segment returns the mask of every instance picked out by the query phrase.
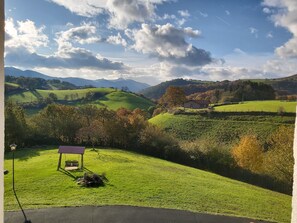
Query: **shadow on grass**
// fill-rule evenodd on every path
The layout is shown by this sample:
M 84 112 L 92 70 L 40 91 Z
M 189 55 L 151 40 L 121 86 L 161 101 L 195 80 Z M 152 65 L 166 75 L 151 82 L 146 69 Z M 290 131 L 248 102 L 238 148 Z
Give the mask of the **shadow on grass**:
M 39 149 L 19 149 L 14 152 L 15 159 L 17 159 L 21 161 L 27 161 L 31 158 L 35 157 L 40 156 L 40 154 Z M 6 160 L 11 160 L 12 158 L 12 152 L 10 151 L 8 152 L 6 152 L 5 157 Z

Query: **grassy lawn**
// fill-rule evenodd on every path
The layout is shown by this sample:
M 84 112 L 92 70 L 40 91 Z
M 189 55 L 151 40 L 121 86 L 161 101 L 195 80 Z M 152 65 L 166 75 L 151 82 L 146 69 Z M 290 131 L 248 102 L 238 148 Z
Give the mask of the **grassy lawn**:
M 56 170 L 58 155 L 56 147 L 47 149 L 28 149 L 16 151 L 15 174 L 17 194 L 24 208 L 34 208 L 64 206 L 103 205 L 127 205 L 168 208 L 187 210 L 198 212 L 240 216 L 279 222 L 289 222 L 291 215 L 291 196 L 286 195 L 264 189 L 207 172 L 154 158 L 120 150 L 108 149 L 99 149 L 98 153 L 89 149 L 85 152 L 85 167 L 97 173 L 105 172 L 109 182 L 105 187 L 95 188 L 82 188 L 69 176 Z M 5 167 L 11 172 L 5 176 L 5 210 L 19 209 L 12 193 L 11 154 L 6 154 Z M 68 159 L 78 159 L 77 155 L 66 155 Z M 82 175 L 82 172 L 75 172 L 76 176 Z
M 296 108 L 297 102 L 291 102 L 283 101 L 271 100 L 269 101 L 251 101 L 240 103 L 241 104 L 227 105 L 219 106 L 215 107 L 215 111 L 233 111 L 237 112 L 254 111 L 276 112 L 277 112 L 280 107 L 284 107 L 285 112 L 296 112 Z

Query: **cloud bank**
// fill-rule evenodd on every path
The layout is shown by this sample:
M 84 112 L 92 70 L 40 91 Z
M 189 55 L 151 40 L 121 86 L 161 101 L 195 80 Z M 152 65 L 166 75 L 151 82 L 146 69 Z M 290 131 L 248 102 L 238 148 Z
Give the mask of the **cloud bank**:
M 191 28 L 176 28 L 171 24 L 168 23 L 164 25 L 154 25 L 142 24 L 141 29 L 132 31 L 132 38 L 135 43 L 132 48 L 139 52 L 153 56 L 157 57 L 162 61 L 169 61 L 173 63 L 184 64 L 190 66 L 201 66 L 212 62 L 213 60 L 211 57 L 210 53 L 202 49 L 199 49 L 185 41 L 188 36 L 194 38 L 201 35 L 201 32 L 198 30 L 194 30 Z

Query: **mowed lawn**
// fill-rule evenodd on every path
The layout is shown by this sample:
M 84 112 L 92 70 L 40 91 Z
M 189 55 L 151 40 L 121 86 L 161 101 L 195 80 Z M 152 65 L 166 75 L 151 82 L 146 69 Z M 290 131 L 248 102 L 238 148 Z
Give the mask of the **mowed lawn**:
M 100 149 L 96 152 L 88 149 L 85 154 L 85 167 L 97 173 L 105 173 L 109 181 L 105 187 L 93 188 L 84 188 L 78 185 L 73 178 L 61 172 L 56 170 L 58 158 L 57 147 L 48 149 L 28 149 L 16 151 L 15 176 L 17 193 L 24 208 L 36 208 L 62 206 L 107 205 L 128 205 L 180 209 L 198 212 L 240 216 L 278 222 L 289 222 L 291 215 L 291 196 L 264 189 L 207 172 L 146 156 L 124 151 L 112 149 Z M 12 192 L 11 154 L 7 153 L 5 160 L 5 168 L 11 172 L 5 176 L 5 210 L 12 210 L 19 209 Z M 66 159 L 78 159 L 78 155 L 66 155 Z M 73 174 L 78 176 L 84 173 L 77 172 Z
M 283 108 L 285 112 L 296 112 L 296 108 L 297 102 L 291 102 L 274 100 L 270 100 L 268 101 L 249 101 L 238 104 L 231 105 L 227 105 L 219 106 L 215 107 L 215 111 L 221 111 L 232 112 L 230 111 L 239 112 L 257 111 L 270 112 L 277 112 L 281 106 Z

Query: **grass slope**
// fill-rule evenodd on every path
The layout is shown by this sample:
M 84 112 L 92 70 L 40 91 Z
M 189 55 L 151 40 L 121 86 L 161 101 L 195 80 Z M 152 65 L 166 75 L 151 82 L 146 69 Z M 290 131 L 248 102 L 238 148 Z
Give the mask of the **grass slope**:
M 57 103 L 79 106 L 86 103 L 95 105 L 99 107 L 103 107 L 106 106 L 111 109 L 115 110 L 121 107 L 129 109 L 141 108 L 142 109 L 147 109 L 155 104 L 149 100 L 141 97 L 132 93 L 125 92 L 116 90 L 111 88 L 90 88 L 88 89 L 66 90 L 45 90 L 27 91 L 20 93 L 8 95 L 6 99 L 15 102 L 22 103 L 33 102 L 38 100 L 38 98 L 46 98 L 51 92 L 57 95 L 58 99 Z M 88 92 L 96 92 L 102 93 L 102 97 L 96 100 L 85 102 L 77 101 L 85 97 Z M 36 109 L 29 109 L 27 114 L 34 114 L 37 112 Z M 69 100 L 65 101 L 65 95 L 68 95 L 68 99 Z
M 223 142 L 231 144 L 237 141 L 242 134 L 255 133 L 263 140 L 281 125 L 286 125 L 294 127 L 294 123 L 295 117 L 268 116 L 236 115 L 224 115 L 224 113 L 215 113 L 209 117 L 206 115 L 174 115 L 166 113 L 165 114 L 161 114 L 150 119 L 150 122 L 166 130 L 167 131 L 175 134 L 177 138 L 185 140 L 198 139 L 196 138 L 202 139 L 215 140 L 218 142 Z
M 71 177 L 56 170 L 58 156 L 56 147 L 47 150 L 35 149 L 16 150 L 15 172 L 16 187 L 19 198 L 24 208 L 35 208 L 61 206 L 106 205 L 126 205 L 156 207 L 179 209 L 198 212 L 240 216 L 280 222 L 289 222 L 291 214 L 291 196 L 286 195 L 267 190 L 207 172 L 154 158 L 120 150 L 100 149 L 96 152 L 88 149 L 85 154 L 85 166 L 94 172 L 99 173 L 105 172 L 109 182 L 105 187 L 95 188 L 81 188 Z M 10 174 L 4 176 L 5 180 L 5 210 L 19 209 L 12 192 L 11 169 L 11 154 L 6 154 L 5 163 L 5 168 L 9 170 Z M 67 159 L 77 159 L 77 155 L 67 155 Z M 83 175 L 80 171 L 74 175 Z
M 269 101 L 251 101 L 240 103 L 241 104 L 227 105 L 219 106 L 215 107 L 216 112 L 217 111 L 233 111 L 237 112 L 254 111 L 274 112 L 277 112 L 280 107 L 284 108 L 286 112 L 296 112 L 296 108 L 297 102 L 291 102 L 283 101 L 271 100 Z
M 122 107 L 133 110 L 133 109 L 138 108 L 144 109 L 148 109 L 149 107 L 154 105 L 154 103 L 148 100 L 131 93 L 129 93 L 117 91 L 118 92 L 113 92 L 109 94 L 106 95 L 103 100 L 99 100 L 101 103 L 105 105 L 111 109 L 116 110 L 121 107 Z

